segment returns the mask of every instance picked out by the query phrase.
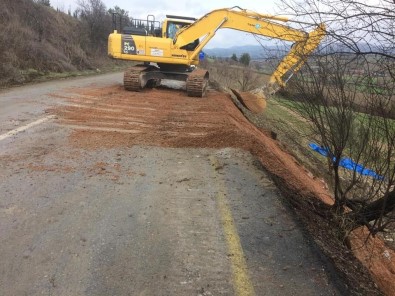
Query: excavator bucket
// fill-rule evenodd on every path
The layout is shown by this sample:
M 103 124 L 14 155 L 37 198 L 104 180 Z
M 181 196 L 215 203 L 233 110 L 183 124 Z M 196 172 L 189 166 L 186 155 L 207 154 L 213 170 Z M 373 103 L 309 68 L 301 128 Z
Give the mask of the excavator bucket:
M 257 114 L 261 113 L 265 110 L 266 106 L 266 97 L 263 92 L 264 91 L 254 92 L 241 92 L 237 90 L 233 89 L 231 89 L 231 90 L 241 104 L 245 107 L 252 112 Z

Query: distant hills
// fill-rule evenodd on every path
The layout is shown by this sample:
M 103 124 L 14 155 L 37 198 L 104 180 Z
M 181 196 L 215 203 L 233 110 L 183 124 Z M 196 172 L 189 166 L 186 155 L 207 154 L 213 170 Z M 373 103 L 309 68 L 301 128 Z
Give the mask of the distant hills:
M 251 56 L 251 59 L 263 59 L 277 54 L 282 55 L 286 53 L 284 47 L 280 48 L 277 46 L 265 46 L 263 47 L 259 45 L 247 45 L 245 46 L 235 46 L 227 48 L 212 48 L 203 50 L 208 56 L 212 56 L 224 58 L 228 57 L 230 58 L 234 53 L 239 58 L 242 54 L 247 53 Z
M 227 48 L 212 48 L 202 50 L 209 56 L 213 56 L 223 58 L 231 57 L 234 53 L 238 58 L 244 53 L 249 53 L 252 59 L 257 60 L 275 56 L 282 56 L 286 54 L 289 50 L 291 46 L 283 46 L 269 45 L 265 46 L 257 45 L 248 45 L 244 46 L 235 46 Z M 326 47 L 325 50 L 328 53 L 332 52 L 332 53 L 336 52 L 351 53 L 356 52 L 358 47 L 360 52 L 368 53 L 369 52 L 384 53 L 383 49 L 379 46 L 372 44 L 359 43 L 355 44 L 353 49 L 344 45 L 339 43 L 340 44 L 332 44 L 331 47 Z M 388 54 L 395 55 L 395 49 L 388 50 L 387 48 L 386 53 Z

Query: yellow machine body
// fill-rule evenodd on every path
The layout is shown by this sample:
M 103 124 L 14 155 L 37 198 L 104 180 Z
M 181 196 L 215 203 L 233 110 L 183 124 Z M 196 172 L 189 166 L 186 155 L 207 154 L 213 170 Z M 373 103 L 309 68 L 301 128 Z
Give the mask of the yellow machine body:
M 133 36 L 133 39 L 124 37 L 124 35 L 116 33 L 111 33 L 109 40 L 109 54 L 112 58 L 119 59 L 137 61 L 146 62 L 174 64 L 191 65 L 198 65 L 199 61 L 196 57 L 192 58 L 192 52 L 185 50 L 172 48 L 172 39 L 147 36 Z

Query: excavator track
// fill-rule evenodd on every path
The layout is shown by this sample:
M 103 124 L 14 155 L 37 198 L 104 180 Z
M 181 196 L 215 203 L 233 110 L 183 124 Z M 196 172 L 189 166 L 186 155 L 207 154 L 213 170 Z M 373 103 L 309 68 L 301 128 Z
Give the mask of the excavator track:
M 160 78 L 154 78 L 159 73 L 157 67 L 151 66 L 138 65 L 128 68 L 124 73 L 124 86 L 125 90 L 132 91 L 141 91 L 145 87 L 154 87 L 160 84 Z
M 201 69 L 197 69 L 195 70 L 189 74 L 186 83 L 186 88 L 188 96 L 195 97 L 203 97 L 205 94 L 207 89 L 208 83 L 209 74 L 208 71 Z
M 147 70 L 148 66 L 133 66 L 135 67 L 128 68 L 124 73 L 124 89 L 130 91 L 141 91 L 143 87 L 142 88 L 141 81 L 141 74 L 146 70 Z

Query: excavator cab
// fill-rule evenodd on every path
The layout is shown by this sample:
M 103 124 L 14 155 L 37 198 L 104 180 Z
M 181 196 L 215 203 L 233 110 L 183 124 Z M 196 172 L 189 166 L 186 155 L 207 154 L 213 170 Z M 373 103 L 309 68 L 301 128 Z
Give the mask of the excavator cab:
M 169 21 L 167 27 L 166 37 L 169 38 L 173 39 L 175 36 L 178 30 L 180 30 L 182 28 L 182 24 L 177 22 Z
M 182 28 L 188 26 L 196 21 L 196 19 L 195 18 L 179 16 L 170 15 L 166 15 L 166 19 L 163 21 L 162 26 L 162 36 L 168 38 L 174 39 L 174 36 L 175 38 L 177 32 Z M 197 39 L 192 42 L 180 48 L 189 51 L 193 51 L 199 44 L 199 39 Z

